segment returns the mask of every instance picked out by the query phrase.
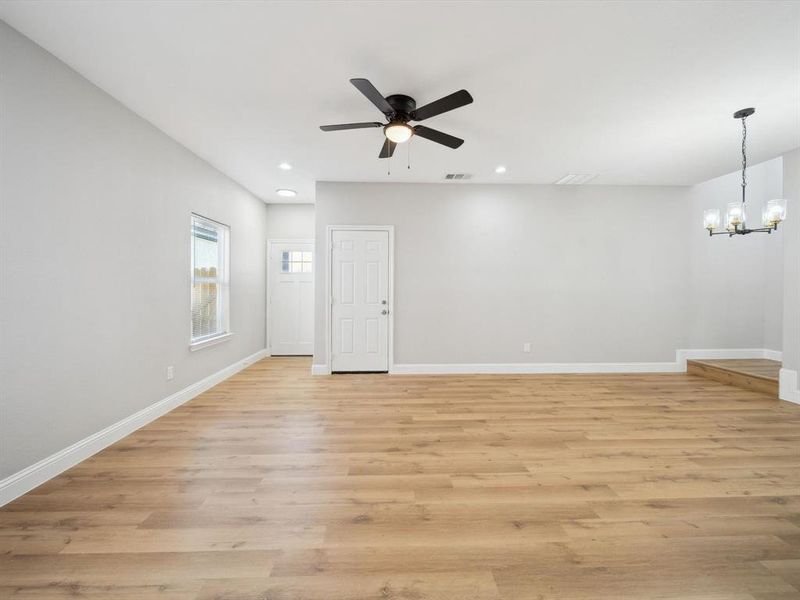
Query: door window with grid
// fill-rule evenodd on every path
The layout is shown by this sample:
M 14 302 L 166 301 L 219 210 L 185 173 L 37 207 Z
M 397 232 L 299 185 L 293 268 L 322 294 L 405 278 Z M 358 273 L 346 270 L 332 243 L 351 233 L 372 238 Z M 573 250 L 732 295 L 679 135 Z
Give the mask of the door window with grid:
M 312 252 L 302 251 L 283 251 L 281 254 L 281 273 L 312 273 Z

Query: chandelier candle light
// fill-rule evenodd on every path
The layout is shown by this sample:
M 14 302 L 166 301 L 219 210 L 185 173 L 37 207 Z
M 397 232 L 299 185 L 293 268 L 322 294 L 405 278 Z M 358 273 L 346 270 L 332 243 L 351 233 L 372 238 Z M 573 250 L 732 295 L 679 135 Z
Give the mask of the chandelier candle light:
M 744 235 L 756 232 L 763 232 L 770 233 L 777 228 L 779 223 L 786 218 L 786 203 L 784 199 L 769 200 L 762 211 L 762 227 L 750 229 L 746 224 L 746 213 L 745 206 L 747 181 L 746 176 L 747 163 L 746 152 L 746 139 L 747 135 L 746 118 L 755 112 L 755 108 L 745 108 L 734 113 L 733 117 L 742 121 L 742 197 L 741 202 L 728 203 L 725 224 L 725 229 L 718 231 L 714 230 L 720 226 L 720 209 L 705 209 L 704 214 L 704 228 L 708 230 L 710 236 L 717 235 Z

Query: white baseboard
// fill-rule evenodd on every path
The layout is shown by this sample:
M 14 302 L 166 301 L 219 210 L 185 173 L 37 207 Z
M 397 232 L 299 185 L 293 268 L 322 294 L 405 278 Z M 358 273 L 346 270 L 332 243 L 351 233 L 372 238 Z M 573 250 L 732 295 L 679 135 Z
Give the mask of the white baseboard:
M 195 397 L 264 357 L 267 350 L 262 350 L 251 355 L 115 423 L 28 467 L 0 481 L 0 507 L 8 503 L 123 438 Z
M 764 358 L 781 361 L 783 354 L 779 351 L 760 348 L 738 348 L 734 349 L 676 349 L 676 362 L 583 363 L 443 363 L 395 364 L 390 367 L 390 374 L 558 374 L 581 373 L 655 373 L 686 372 L 686 359 L 729 359 Z M 326 364 L 313 364 L 311 370 L 313 375 L 330 375 L 330 367 Z
M 794 370 L 782 368 L 779 374 L 779 398 L 796 404 L 800 404 L 800 389 L 798 389 L 798 373 Z
M 553 374 L 586 373 L 611 373 L 676 372 L 676 365 L 672 362 L 635 362 L 631 363 L 469 363 L 447 364 L 395 364 L 391 372 L 395 374 Z

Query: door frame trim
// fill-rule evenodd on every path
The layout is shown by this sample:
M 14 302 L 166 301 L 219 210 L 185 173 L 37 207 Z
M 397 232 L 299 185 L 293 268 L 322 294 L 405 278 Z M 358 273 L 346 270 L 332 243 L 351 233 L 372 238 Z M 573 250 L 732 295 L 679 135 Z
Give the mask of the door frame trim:
M 325 333 L 326 363 L 323 367 L 325 374 L 332 374 L 332 291 L 331 287 L 332 269 L 333 231 L 386 231 L 388 235 L 388 270 L 387 274 L 388 288 L 388 304 L 389 308 L 387 337 L 388 351 L 388 373 L 394 373 L 394 315 L 395 311 L 394 290 L 394 225 L 326 225 L 325 247 L 326 260 L 325 283 Z
M 265 301 L 266 305 L 265 326 L 265 347 L 269 357 L 271 354 L 271 328 L 270 326 L 272 314 L 271 304 L 272 280 L 274 273 L 272 272 L 270 259 L 271 247 L 273 243 L 304 243 L 311 244 L 313 249 L 313 268 L 316 270 L 318 263 L 316 256 L 315 240 L 312 238 L 268 238 L 266 241 L 266 267 L 267 271 L 266 288 L 266 297 Z M 316 281 L 316 272 L 312 273 L 312 282 Z

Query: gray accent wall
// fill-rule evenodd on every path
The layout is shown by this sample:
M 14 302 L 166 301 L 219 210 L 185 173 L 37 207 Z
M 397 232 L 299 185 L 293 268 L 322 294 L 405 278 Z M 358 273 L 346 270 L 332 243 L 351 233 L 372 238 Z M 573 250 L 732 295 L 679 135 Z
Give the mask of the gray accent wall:
M 325 250 L 327 225 L 395 225 L 395 364 L 609 363 L 673 362 L 676 349 L 782 348 L 783 319 L 783 226 L 777 234 L 709 238 L 702 226 L 703 208 L 721 207 L 739 197 L 740 174 L 733 173 L 693 187 L 416 184 L 317 183 L 316 227 L 317 247 Z M 755 165 L 749 170 L 750 221 L 759 221 L 763 202 L 782 195 L 782 158 Z M 316 327 L 315 364 L 327 364 L 325 333 L 325 272 L 318 268 L 316 282 Z M 531 353 L 522 352 L 524 342 L 531 342 Z
M 350 183 L 318 182 L 316 196 L 317 247 L 324 249 L 327 225 L 395 225 L 395 364 L 567 362 L 674 362 L 676 348 L 685 347 L 689 292 L 689 252 L 686 226 L 689 207 L 688 187 L 654 187 Z M 326 364 L 325 331 L 325 272 L 319 269 L 316 280 L 316 329 L 315 364 Z M 524 342 L 531 342 L 531 353 L 522 352 Z
M 264 348 L 266 209 L 260 200 L 113 99 L 47 52 L 0 21 L 0 291 L 0 480 Z M 190 216 L 193 211 L 231 226 L 231 340 L 190 353 Z M 166 366 L 175 367 L 175 379 L 166 381 Z

